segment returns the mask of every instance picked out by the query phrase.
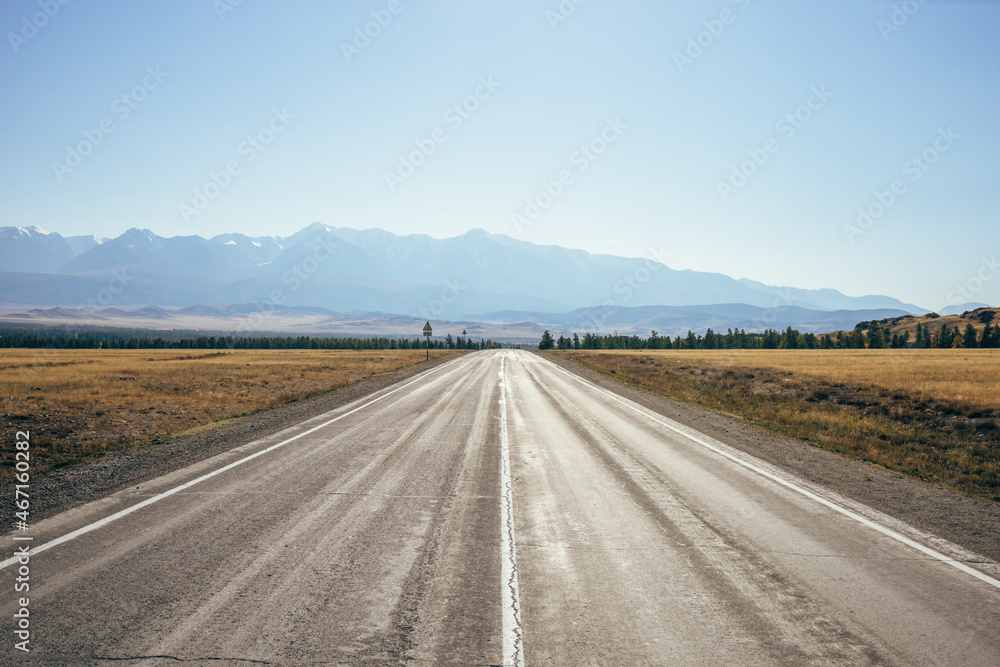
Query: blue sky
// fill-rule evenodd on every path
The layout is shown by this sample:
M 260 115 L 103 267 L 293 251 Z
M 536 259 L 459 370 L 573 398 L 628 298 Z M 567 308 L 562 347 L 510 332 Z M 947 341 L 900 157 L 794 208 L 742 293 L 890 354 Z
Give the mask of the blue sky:
M 390 0 L 347 2 L 236 0 L 162 2 L 11 0 L 0 9 L 4 43 L 0 49 L 0 225 L 35 225 L 58 233 L 115 236 L 130 227 L 148 227 L 159 235 L 289 234 L 312 222 L 447 237 L 478 227 L 530 241 L 630 256 L 648 256 L 651 248 L 670 252 L 669 265 L 806 288 L 833 287 L 852 295 L 883 293 L 930 308 L 967 300 L 1000 304 L 998 149 L 1000 145 L 1000 6 L 994 2 L 830 0 L 714 0 L 709 2 Z

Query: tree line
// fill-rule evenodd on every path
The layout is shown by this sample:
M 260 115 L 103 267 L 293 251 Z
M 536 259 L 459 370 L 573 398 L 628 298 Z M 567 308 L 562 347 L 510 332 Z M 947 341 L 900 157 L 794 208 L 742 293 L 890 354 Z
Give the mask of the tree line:
M 209 335 L 187 336 L 168 333 L 125 333 L 118 331 L 88 331 L 54 330 L 42 328 L 0 328 L 0 348 L 118 349 L 299 349 L 374 350 L 390 350 L 425 349 L 427 342 L 421 338 L 286 336 L 251 336 Z M 448 335 L 444 339 L 432 340 L 428 344 L 431 349 L 454 349 L 477 350 L 498 348 L 499 344 L 487 338 L 476 342 L 470 337 Z
M 652 331 L 650 336 L 645 338 L 635 335 L 585 333 L 582 338 L 575 332 L 571 337 L 560 335 L 557 339 L 547 330 L 541 335 L 539 350 L 558 349 L 562 350 L 573 349 L 811 349 L 960 348 L 1000 348 L 1000 324 L 993 326 L 987 324 L 980 332 L 968 323 L 963 331 L 957 325 L 952 329 L 946 325 L 932 335 L 927 324 L 918 324 L 915 339 L 911 341 L 910 332 L 894 333 L 877 321 L 859 323 L 853 331 L 818 336 L 810 332 L 802 333 L 789 326 L 783 333 L 769 328 L 762 333 L 748 333 L 740 329 L 730 329 L 724 334 L 715 332 L 710 328 L 702 335 L 689 331 L 686 336 L 672 337 Z

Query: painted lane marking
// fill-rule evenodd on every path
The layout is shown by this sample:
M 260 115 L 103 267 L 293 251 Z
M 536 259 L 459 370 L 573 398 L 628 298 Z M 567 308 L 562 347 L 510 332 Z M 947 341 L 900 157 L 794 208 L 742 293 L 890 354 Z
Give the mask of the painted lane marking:
M 97 521 L 66 534 L 37 547 L 30 549 L 29 555 L 35 555 L 100 528 L 128 515 L 243 464 L 280 448 L 288 444 L 368 407 L 409 386 L 424 379 L 430 375 L 459 362 L 461 358 L 442 365 L 423 374 L 417 378 L 386 393 L 360 406 L 274 445 L 266 448 L 178 486 L 163 492 Z M 19 562 L 16 556 L 0 562 L 0 570 Z
M 655 416 L 640 406 L 600 387 L 563 369 L 549 360 L 542 360 L 567 376 L 631 410 L 693 442 L 775 482 L 889 537 L 941 562 L 945 563 L 994 587 L 1000 589 L 1000 581 L 945 555 L 910 538 L 835 503 L 747 461 L 741 459 L 725 451 L 705 440 L 703 435 L 665 417 Z

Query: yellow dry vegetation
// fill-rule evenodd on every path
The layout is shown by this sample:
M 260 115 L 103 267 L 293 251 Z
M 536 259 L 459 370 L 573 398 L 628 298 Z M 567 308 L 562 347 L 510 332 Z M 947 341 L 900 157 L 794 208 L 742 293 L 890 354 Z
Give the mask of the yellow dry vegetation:
M 585 364 L 607 376 L 671 398 L 739 416 L 760 425 L 818 445 L 959 490 L 1000 501 L 1000 402 L 996 393 L 1000 383 L 1000 349 L 925 349 L 921 350 L 763 350 L 567 351 L 551 353 Z
M 226 350 L 100 350 L 0 349 L 0 427 L 12 440 L 16 430 L 30 430 L 34 470 L 174 434 L 352 384 L 364 378 L 424 361 L 424 350 Z M 7 446 L 1 456 L 0 479 L 9 480 L 13 455 Z M 433 349 L 432 359 L 453 352 Z
M 827 383 L 879 388 L 927 399 L 990 409 L 1000 409 L 1000 349 L 892 349 L 872 350 L 843 350 L 667 350 L 645 351 L 589 351 L 584 354 L 639 355 L 658 359 L 675 364 L 693 364 L 707 368 L 767 369 L 790 374 L 800 379 L 808 377 Z

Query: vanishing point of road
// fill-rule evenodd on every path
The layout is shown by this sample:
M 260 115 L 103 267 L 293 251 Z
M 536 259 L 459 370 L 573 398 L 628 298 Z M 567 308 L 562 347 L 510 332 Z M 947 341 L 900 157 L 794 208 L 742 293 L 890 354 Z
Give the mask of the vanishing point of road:
M 377 665 L 410 662 L 455 665 L 1000 665 L 1000 571 L 952 545 L 826 491 L 581 379 L 535 354 L 510 350 L 470 353 L 348 405 L 234 450 L 48 519 L 31 528 L 31 654 L 13 650 L 12 632 L 0 652 L 3 664 L 254 665 Z M 1 610 L 10 629 L 18 603 L 10 592 Z M 10 558 L 1 565 L 11 583 L 18 566 Z

